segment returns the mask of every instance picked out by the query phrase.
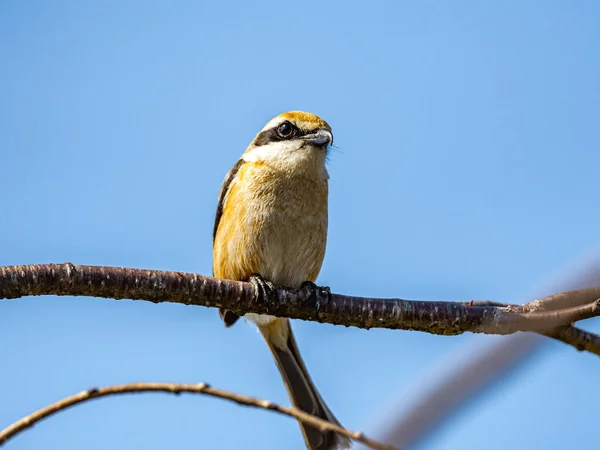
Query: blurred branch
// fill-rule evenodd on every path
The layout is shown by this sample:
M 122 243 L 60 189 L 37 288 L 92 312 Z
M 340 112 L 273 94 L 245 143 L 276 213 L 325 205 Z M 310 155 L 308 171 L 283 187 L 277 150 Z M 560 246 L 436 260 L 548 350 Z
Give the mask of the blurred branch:
M 361 443 L 373 449 L 384 450 L 392 450 L 396 448 L 386 445 L 366 437 L 363 433 L 351 431 L 294 408 L 286 407 L 264 400 L 211 387 L 207 384 L 137 383 L 127 384 L 88 389 L 72 396 L 67 397 L 40 409 L 12 424 L 0 432 L 0 446 L 21 432 L 33 426 L 40 421 L 59 412 L 81 403 L 101 397 L 133 393 L 160 392 L 175 394 L 188 393 L 201 394 L 224 399 L 243 405 L 275 411 L 279 413 L 296 419 L 301 422 L 314 427 L 323 432 L 334 432 Z
M 376 299 L 332 294 L 327 287 L 298 289 L 277 288 L 273 298 L 262 298 L 251 283 L 219 279 L 188 273 L 96 266 L 83 266 L 66 263 L 0 267 L 0 298 L 8 299 L 34 295 L 65 295 L 170 302 L 211 307 L 223 307 L 242 315 L 249 312 L 363 328 L 378 328 L 414 330 L 443 335 L 455 335 L 467 332 L 504 335 L 522 331 L 531 331 L 559 339 L 581 348 L 600 355 L 600 338 L 587 332 L 588 339 L 582 348 L 581 342 L 582 330 L 566 332 L 571 323 L 600 315 L 600 287 L 578 290 L 552 295 L 521 306 L 501 306 L 487 302 L 468 302 L 417 301 L 398 299 Z
M 404 449 L 413 449 L 436 432 L 442 424 L 455 415 L 466 405 L 482 394 L 494 383 L 504 378 L 507 372 L 529 357 L 542 339 L 538 336 L 531 334 L 517 334 L 492 344 L 481 353 L 472 358 L 454 354 L 453 359 L 460 358 L 459 368 L 451 373 L 440 374 L 438 383 L 431 383 L 431 387 L 417 402 L 412 404 L 409 410 L 400 414 L 387 411 L 381 415 L 393 419 L 389 421 L 385 430 L 377 435 L 381 440 L 399 445 Z
M 545 341 L 535 334 L 516 334 L 493 344 L 480 351 L 466 350 L 467 355 L 453 355 L 452 360 L 455 367 L 448 369 L 449 363 L 442 363 L 443 371 L 437 375 L 438 383 L 427 383 L 428 390 L 420 396 L 419 400 L 403 412 L 382 412 L 378 421 L 387 421 L 385 429 L 379 436 L 383 441 L 392 443 L 405 449 L 414 448 L 434 435 L 441 425 L 487 391 L 499 380 L 504 378 L 534 354 Z M 542 299 L 527 303 L 521 307 L 488 301 L 471 303 L 476 305 L 520 308 L 521 311 L 543 311 L 548 309 L 572 307 L 582 301 L 588 288 L 600 285 L 600 253 L 594 253 L 591 258 L 587 258 L 560 275 L 552 277 L 552 286 L 544 288 L 545 292 L 563 290 L 568 292 L 549 296 Z M 598 354 L 600 339 L 598 335 L 570 326 L 563 326 L 539 333 L 565 342 L 580 350 L 585 350 Z M 404 404 L 403 396 L 400 402 Z

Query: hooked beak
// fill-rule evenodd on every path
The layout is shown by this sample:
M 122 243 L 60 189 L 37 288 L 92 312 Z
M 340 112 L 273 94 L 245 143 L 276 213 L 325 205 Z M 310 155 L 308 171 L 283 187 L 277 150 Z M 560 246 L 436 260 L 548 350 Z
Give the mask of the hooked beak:
M 318 129 L 315 133 L 304 136 L 304 139 L 308 144 L 316 146 L 323 147 L 331 145 L 333 141 L 333 137 L 331 132 L 329 130 L 322 128 L 323 129 Z

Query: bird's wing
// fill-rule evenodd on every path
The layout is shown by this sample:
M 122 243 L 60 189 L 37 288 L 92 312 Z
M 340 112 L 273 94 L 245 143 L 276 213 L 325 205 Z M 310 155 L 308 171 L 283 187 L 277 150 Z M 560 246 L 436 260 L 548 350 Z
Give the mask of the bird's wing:
M 228 172 L 225 177 L 224 181 L 220 189 L 219 194 L 219 199 L 215 219 L 213 233 L 213 245 L 223 211 L 224 203 L 232 181 L 242 165 L 245 162 L 241 159 L 236 162 L 236 163 Z

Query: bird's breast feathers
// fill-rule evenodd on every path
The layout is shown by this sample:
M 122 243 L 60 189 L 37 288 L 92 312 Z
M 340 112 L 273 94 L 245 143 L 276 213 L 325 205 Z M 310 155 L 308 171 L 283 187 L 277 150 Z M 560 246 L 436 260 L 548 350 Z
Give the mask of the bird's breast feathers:
M 213 253 L 214 275 L 220 278 L 244 280 L 253 274 L 258 274 L 277 284 L 290 287 L 298 287 L 306 280 L 314 281 L 319 273 L 325 253 L 327 230 L 327 217 L 328 177 L 323 165 L 322 170 L 311 173 L 298 173 L 273 166 L 266 161 L 248 159 L 239 168 L 223 199 L 222 212 L 215 238 Z

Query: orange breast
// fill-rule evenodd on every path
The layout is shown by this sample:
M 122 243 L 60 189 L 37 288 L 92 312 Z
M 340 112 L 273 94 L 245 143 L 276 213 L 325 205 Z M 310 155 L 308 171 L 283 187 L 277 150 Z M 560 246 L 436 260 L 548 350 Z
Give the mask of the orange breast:
M 307 176 L 294 176 L 277 171 L 260 162 L 254 163 L 244 162 L 230 186 L 224 203 L 223 212 L 215 238 L 213 253 L 213 270 L 216 277 L 238 280 L 245 280 L 256 273 L 277 284 L 290 287 L 299 287 L 305 280 L 316 281 L 324 258 L 327 232 L 327 179 Z

